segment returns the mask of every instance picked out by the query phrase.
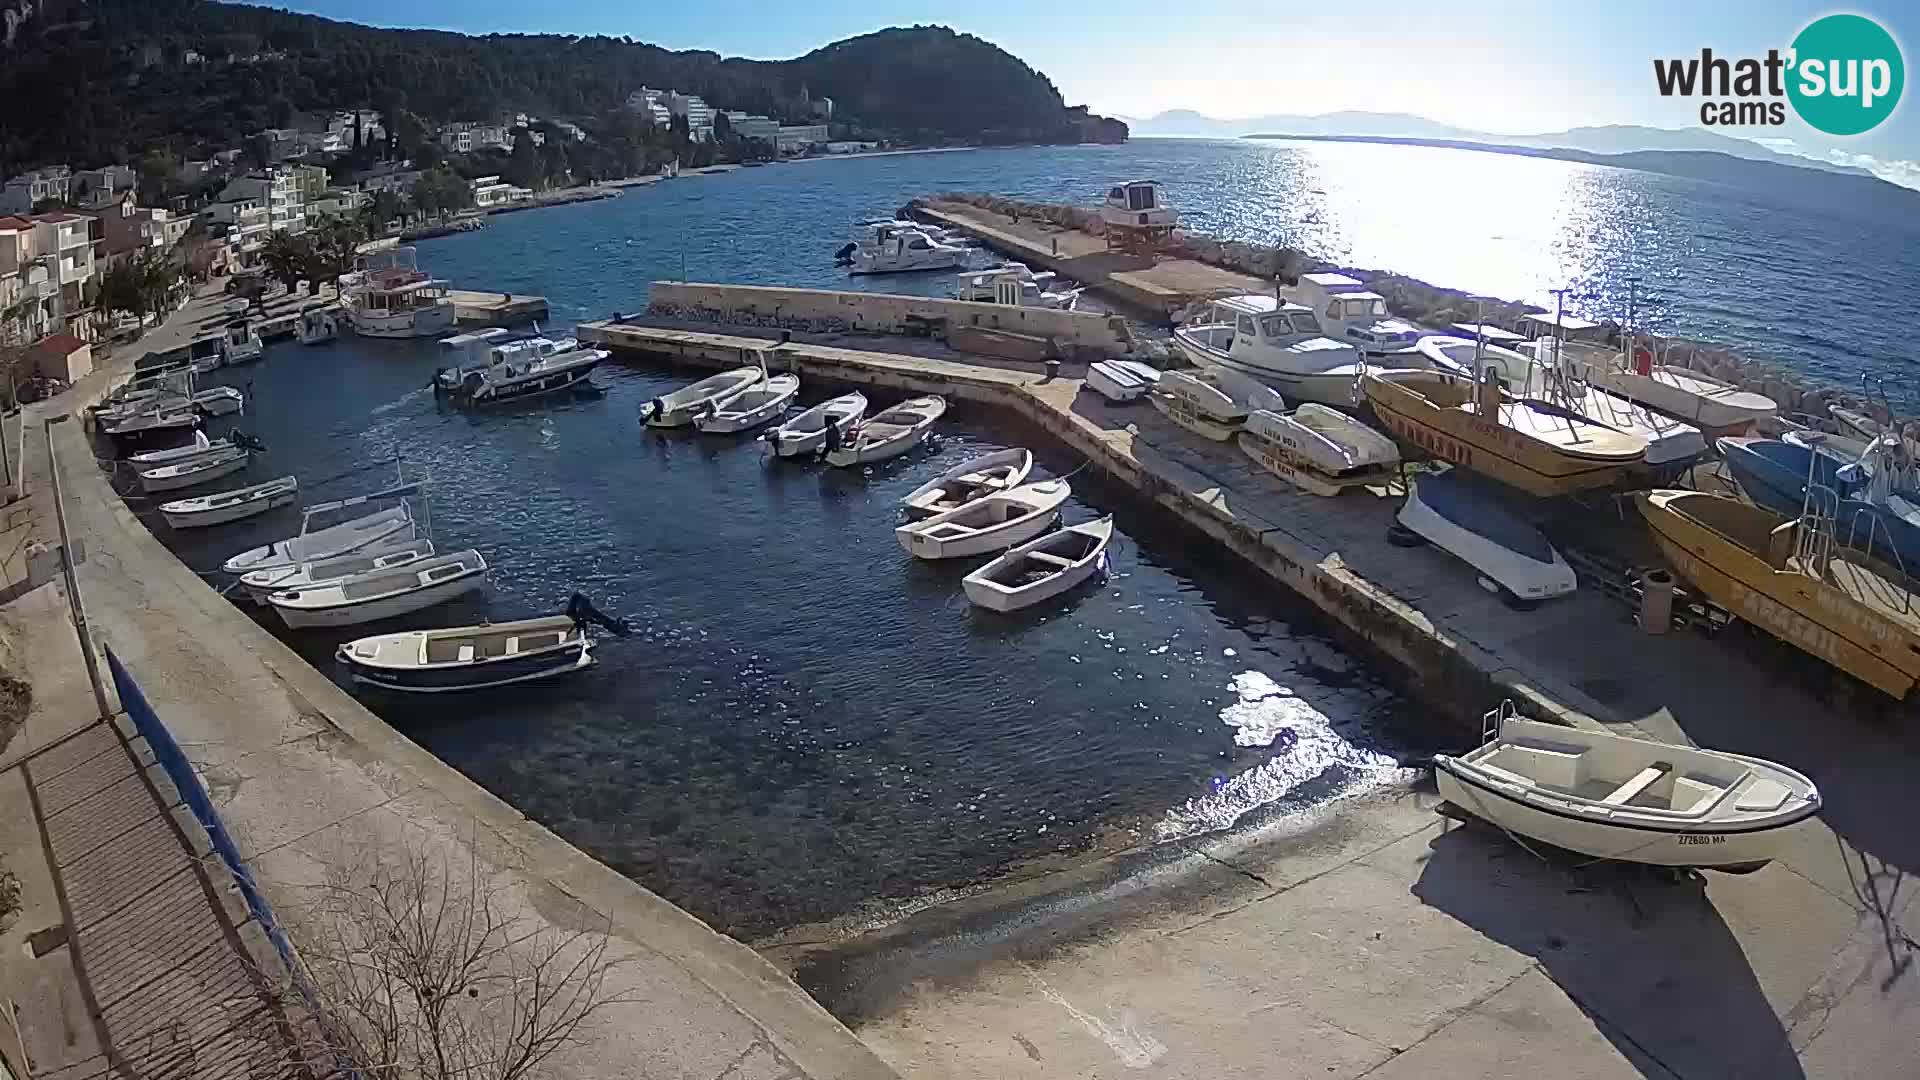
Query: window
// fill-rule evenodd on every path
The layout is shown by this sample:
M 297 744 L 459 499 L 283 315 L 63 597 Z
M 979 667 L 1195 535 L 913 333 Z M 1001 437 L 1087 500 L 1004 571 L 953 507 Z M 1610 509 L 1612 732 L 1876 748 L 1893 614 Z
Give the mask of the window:
M 1148 185 L 1137 185 L 1127 189 L 1128 205 L 1130 210 L 1152 210 L 1155 206 L 1154 189 Z
M 1296 333 L 1311 334 L 1318 334 L 1322 332 L 1321 326 L 1313 314 L 1309 312 L 1297 312 L 1290 315 L 1290 319 Z
M 1336 298 L 1329 302 L 1328 306 L 1325 313 L 1329 319 L 1340 319 L 1340 301 Z
M 923 237 L 915 237 L 909 245 L 912 250 L 930 250 L 930 245 L 927 239 Z
M 1291 333 L 1290 325 L 1285 316 L 1276 314 L 1264 317 L 1261 321 L 1262 331 L 1265 336 L 1271 338 L 1281 338 Z
M 1237 323 L 1237 332 L 1242 335 L 1251 336 L 1256 335 L 1256 328 L 1254 319 L 1248 315 L 1239 315 Z

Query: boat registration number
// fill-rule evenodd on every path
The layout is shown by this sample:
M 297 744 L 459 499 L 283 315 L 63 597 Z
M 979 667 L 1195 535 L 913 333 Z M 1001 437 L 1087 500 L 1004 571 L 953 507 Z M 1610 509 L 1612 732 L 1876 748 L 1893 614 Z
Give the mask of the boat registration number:
M 1708 845 L 1724 843 L 1726 839 L 1724 835 L 1708 834 L 1680 834 L 1677 839 L 1679 844 L 1683 846 L 1696 845 Z

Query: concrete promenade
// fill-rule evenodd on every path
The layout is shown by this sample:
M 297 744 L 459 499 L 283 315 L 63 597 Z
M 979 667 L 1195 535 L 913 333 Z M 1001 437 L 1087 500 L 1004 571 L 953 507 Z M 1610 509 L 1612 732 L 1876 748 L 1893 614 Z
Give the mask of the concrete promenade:
M 401 736 L 237 610 L 163 548 L 111 490 L 77 420 L 54 427 L 70 525 L 88 555 L 79 574 L 95 636 L 122 657 L 193 763 L 281 920 L 297 924 L 310 887 L 341 866 L 393 861 L 424 849 L 460 868 L 475 860 L 513 915 L 534 926 L 605 934 L 614 962 L 608 988 L 623 1000 L 590 1023 L 582 1043 L 548 1062 L 540 1075 L 558 1077 L 677 1077 L 741 1080 L 891 1077 L 889 1069 L 770 963 L 553 836 Z M 18 734 L 5 753 L 13 757 L 67 736 L 60 722 L 90 714 L 58 583 L 32 589 L 0 611 L 13 672 L 46 691 L 45 723 Z M 130 367 L 137 352 L 186 342 L 206 322 L 217 322 L 223 297 L 202 298 L 69 393 L 26 414 L 34 431 L 46 414 L 79 409 Z

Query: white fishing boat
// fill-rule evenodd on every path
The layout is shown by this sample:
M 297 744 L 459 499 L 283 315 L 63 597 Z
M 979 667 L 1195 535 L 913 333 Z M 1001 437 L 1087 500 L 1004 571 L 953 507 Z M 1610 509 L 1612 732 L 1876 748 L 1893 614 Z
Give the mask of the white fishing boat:
M 407 537 L 374 543 L 354 553 L 300 563 L 296 566 L 254 570 L 241 575 L 241 584 L 246 593 L 257 602 L 265 604 L 268 594 L 283 589 L 299 589 L 408 564 L 435 555 L 435 546 L 431 539 Z
M 897 527 L 896 538 L 902 547 L 915 557 L 929 560 L 979 555 L 1016 545 L 1045 532 L 1058 517 L 1059 509 L 1072 492 L 1067 481 L 1055 478 L 984 496 L 957 508 Z
M 1388 362 L 1396 364 L 1415 348 L 1419 340 L 1432 332 L 1407 321 L 1390 317 L 1384 296 L 1366 289 L 1360 281 L 1344 274 L 1322 272 L 1304 274 L 1299 277 L 1295 292 L 1298 301 L 1312 311 L 1328 336 L 1353 344 L 1365 355 L 1391 358 Z
M 1022 264 L 1012 263 L 963 273 L 954 288 L 954 298 L 965 301 L 1013 306 L 1042 307 L 1071 311 L 1077 305 L 1081 289 L 1054 290 L 1047 287 L 1055 278 L 1051 272 L 1034 273 Z
M 210 440 L 203 431 L 195 430 L 192 441 L 184 445 L 132 454 L 126 460 L 137 469 L 175 463 L 232 449 L 234 444 L 228 439 Z
M 963 578 L 963 592 L 973 604 L 997 612 L 1012 612 L 1063 594 L 1104 570 L 1105 553 L 1113 533 L 1113 518 L 1109 516 L 1098 520 L 1064 528 L 1016 546 Z
M 899 226 L 880 228 L 872 240 L 856 244 L 849 256 L 849 274 L 867 275 L 948 270 L 965 266 L 974 254 L 974 249 L 937 241 L 919 227 L 903 223 Z
M 357 625 L 412 613 L 482 588 L 488 567 L 478 550 L 469 549 L 299 589 L 281 589 L 269 594 L 268 602 L 289 628 L 330 627 Z
M 241 390 L 231 387 L 213 387 L 202 390 L 198 390 L 193 393 L 190 400 L 194 406 L 207 416 L 214 417 L 238 413 L 244 410 L 245 398 Z
M 302 312 L 295 328 L 296 338 L 301 345 L 323 344 L 335 340 L 338 334 L 338 319 L 334 309 L 326 307 L 310 307 Z
M 834 398 L 808 409 L 784 422 L 763 436 L 779 457 L 796 457 L 814 453 L 822 449 L 828 441 L 830 427 L 837 441 L 844 440 L 851 429 L 857 426 L 864 416 L 868 403 L 863 393 L 852 392 Z
M 434 386 L 436 393 L 444 393 L 462 405 L 484 406 L 574 389 L 587 380 L 593 370 L 611 355 L 608 350 L 584 347 L 574 338 L 552 339 L 540 336 L 501 341 L 506 332 L 493 328 L 475 333 L 456 335 L 443 340 L 442 347 L 466 357 L 468 362 L 436 371 Z
M 353 271 L 341 276 L 339 284 L 347 322 L 359 335 L 386 338 L 436 337 L 454 328 L 457 313 L 446 281 L 432 278 L 419 270 L 415 248 L 403 246 L 358 256 Z
M 695 416 L 712 406 L 717 406 L 733 396 L 758 386 L 766 374 L 761 366 L 751 366 L 732 369 L 700 380 L 680 389 L 650 400 L 641 407 L 640 418 L 645 426 L 660 428 L 677 428 L 691 424 Z
M 1396 518 L 1405 529 L 1468 564 L 1508 605 L 1522 608 L 1575 591 L 1577 582 L 1572 570 L 1541 531 L 1508 510 L 1491 486 L 1457 468 L 1409 479 L 1407 497 Z
M 102 414 L 96 419 L 102 432 L 117 439 L 132 440 L 180 432 L 197 428 L 201 425 L 203 417 L 190 400 L 171 399 L 146 408 L 124 414 Z
M 1033 466 L 1033 454 L 1025 448 L 1011 448 L 992 452 L 964 461 L 924 484 L 902 499 L 902 504 L 909 518 L 926 517 L 960 507 L 988 493 L 1008 490 L 1022 484 Z
M 932 426 L 946 412 L 947 404 L 943 397 L 926 396 L 907 400 L 860 421 L 845 442 L 829 437 L 824 458 L 829 465 L 843 467 L 886 460 L 905 453 L 924 442 Z
M 1763 394 L 1742 389 L 1702 373 L 1677 366 L 1653 363 L 1651 355 L 1638 350 L 1631 362 L 1619 354 L 1604 362 L 1580 364 L 1577 372 L 1590 383 L 1668 415 L 1690 422 L 1713 436 L 1744 434 L 1757 422 L 1778 414 L 1778 403 Z
M 260 360 L 264 353 L 264 346 L 260 336 L 249 321 L 242 319 L 228 324 L 224 331 L 221 346 L 221 362 L 223 366 L 234 366 Z
M 234 446 L 223 452 L 161 465 L 137 471 L 142 491 L 149 493 L 182 489 L 230 475 L 246 468 L 250 457 L 249 451 Z
M 695 416 L 694 425 L 698 430 L 708 433 L 734 433 L 747 431 L 778 419 L 797 397 L 800 387 L 800 377 L 790 372 L 773 376 L 755 387 L 735 395 Z
M 1390 482 L 1400 458 L 1394 442 L 1353 417 L 1321 405 L 1307 402 L 1289 414 L 1259 409 L 1249 414 L 1236 438 L 1243 452 L 1276 475 L 1312 493 L 1331 497 L 1351 488 Z
M 294 536 L 241 552 L 222 563 L 223 572 L 240 576 L 256 570 L 285 570 L 307 562 L 358 552 L 379 542 L 411 539 L 418 533 L 412 510 L 403 498 L 417 491 L 417 485 L 404 485 L 384 492 L 306 507 L 301 531 Z M 365 506 L 384 498 L 401 498 L 398 504 L 317 529 L 312 527 L 315 518 Z
M 1095 362 L 1088 367 L 1085 385 L 1108 400 L 1119 403 L 1134 401 L 1146 396 L 1157 386 L 1162 374 L 1159 369 L 1146 362 L 1116 359 Z
M 567 615 L 452 628 L 410 631 L 358 639 L 339 645 L 336 655 L 356 682 L 386 690 L 421 693 L 441 693 L 506 686 L 584 670 L 593 666 L 592 643 L 583 626 Z
M 248 518 L 294 502 L 299 494 L 296 477 L 286 476 L 260 484 L 210 495 L 162 503 L 159 509 L 169 526 L 178 529 L 211 526 Z
M 1156 409 L 1180 426 L 1209 439 L 1223 442 L 1231 439 L 1251 412 L 1261 409 L 1277 412 L 1285 411 L 1285 403 L 1281 395 L 1253 379 L 1235 371 L 1213 368 L 1163 372 L 1150 399 Z
M 1214 300 L 1202 321 L 1184 324 L 1173 330 L 1174 343 L 1189 360 L 1198 366 L 1231 370 L 1256 379 L 1295 400 L 1349 407 L 1355 405 L 1357 381 L 1366 366 L 1356 346 L 1327 337 L 1312 311 L 1299 304 L 1283 304 L 1274 297 L 1249 294 Z
M 1490 736 L 1483 746 L 1463 756 L 1435 755 L 1438 791 L 1446 801 L 1510 833 L 1591 857 L 1643 864 L 1750 873 L 1782 854 L 1793 828 L 1818 813 L 1822 799 L 1811 779 L 1785 766 L 1754 757 L 1532 721 L 1512 716 L 1509 704 L 1490 717 Z

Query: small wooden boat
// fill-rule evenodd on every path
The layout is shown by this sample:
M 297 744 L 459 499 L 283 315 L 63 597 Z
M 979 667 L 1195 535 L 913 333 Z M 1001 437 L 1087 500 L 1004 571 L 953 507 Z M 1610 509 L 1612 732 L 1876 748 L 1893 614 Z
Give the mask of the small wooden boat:
M 1597 858 L 1662 866 L 1705 868 L 1741 873 L 1757 870 L 1782 853 L 1793 828 L 1819 812 L 1822 797 L 1810 779 L 1796 771 L 1762 759 L 1696 747 L 1674 745 L 1510 717 L 1504 705 L 1490 740 L 1465 756 L 1435 755 L 1438 791 L 1446 801 L 1509 832 Z
M 1506 398 L 1495 381 L 1472 382 L 1443 372 L 1414 370 L 1369 371 L 1362 379 L 1365 394 L 1379 420 L 1404 443 L 1528 493 L 1548 497 L 1615 485 L 1644 462 L 1647 441 L 1538 400 Z
M 246 468 L 251 455 L 247 450 L 234 447 L 219 453 L 186 459 L 138 471 L 138 476 L 143 491 L 150 493 L 186 488 L 227 476 Z
M 1395 443 L 1358 420 L 1323 405 L 1307 403 L 1287 414 L 1261 409 L 1249 414 L 1236 438 L 1241 450 L 1271 473 L 1311 493 L 1332 497 L 1352 488 L 1383 484 L 1391 480 L 1400 457 Z
M 1040 535 L 1052 524 L 1072 490 L 1066 481 L 1057 479 L 1039 482 L 988 495 L 960 507 L 896 528 L 896 537 L 903 549 L 916 557 L 929 560 L 977 555 L 1000 550 Z
M 843 439 L 863 418 L 868 402 L 863 393 L 852 392 L 834 398 L 813 407 L 786 421 L 763 436 L 779 457 L 797 457 L 819 452 L 827 442 L 829 425 L 833 428 L 836 438 Z
M 734 395 L 758 386 L 764 378 L 763 368 L 754 366 L 736 368 L 714 375 L 662 396 L 649 400 L 641 409 L 640 414 L 643 425 L 658 428 L 675 428 L 690 425 L 696 416 L 710 406 L 716 407 Z
M 246 399 L 240 390 L 230 387 L 213 387 L 194 392 L 190 399 L 194 407 L 206 415 L 212 417 L 227 415 L 243 411 Z
M 963 462 L 917 488 L 901 501 L 909 518 L 922 518 L 954 509 L 989 493 L 1011 489 L 1020 485 L 1033 468 L 1032 452 L 1024 448 L 1011 448 L 985 454 Z
M 299 494 L 296 477 L 286 476 L 259 484 L 210 495 L 166 502 L 158 508 L 170 527 L 178 529 L 212 526 L 251 517 L 294 502 Z
M 289 628 L 328 627 L 355 625 L 412 613 L 482 588 L 488 566 L 478 551 L 470 549 L 304 588 L 276 590 L 267 599 Z
M 232 449 L 234 444 L 229 439 L 209 440 L 203 431 L 196 430 L 190 443 L 180 446 L 131 454 L 127 459 L 136 469 L 149 468 L 175 463 Z
M 1523 608 L 1576 590 L 1575 574 L 1542 532 L 1507 509 L 1489 483 L 1457 469 L 1410 478 L 1407 498 L 1397 515 L 1398 524 L 1472 567 L 1511 606 Z
M 397 541 L 376 543 L 354 553 L 306 562 L 290 567 L 249 571 L 240 577 L 243 590 L 258 603 L 266 603 L 268 594 L 285 589 L 294 590 L 408 564 L 435 555 L 435 545 L 430 539 L 408 537 Z
M 758 386 L 735 395 L 718 404 L 709 403 L 705 411 L 698 412 L 692 421 L 698 430 L 709 433 L 733 433 L 750 430 L 779 418 L 797 396 L 800 388 L 800 377 L 793 374 L 785 373 L 773 376 Z
M 337 655 L 355 681 L 386 690 L 419 693 L 440 693 L 505 686 L 585 670 L 593 665 L 592 643 L 581 624 L 564 615 L 474 626 L 413 631 L 362 638 L 339 645 Z
M 287 570 L 302 563 L 353 553 L 380 542 L 409 540 L 415 536 L 416 526 L 410 509 L 403 504 L 386 508 L 324 528 L 309 531 L 236 554 L 225 561 L 221 567 L 226 573 L 240 575 L 257 570 Z M 324 504 L 320 507 L 309 507 L 305 515 L 308 520 L 325 509 L 345 504 Z M 371 496 L 345 502 L 365 501 Z
M 1096 362 L 1089 366 L 1085 385 L 1108 400 L 1119 403 L 1135 401 L 1149 394 L 1157 385 L 1162 374 L 1159 369 L 1140 361 L 1116 359 Z
M 1105 569 L 1104 554 L 1113 533 L 1113 518 L 1109 516 L 1098 520 L 1064 528 L 1016 546 L 963 578 L 963 592 L 973 604 L 993 611 L 1012 612 L 1063 594 Z
M 1181 427 L 1212 440 L 1225 441 L 1231 439 L 1251 412 L 1258 409 L 1280 412 L 1285 410 L 1284 401 L 1278 393 L 1248 377 L 1226 369 L 1196 368 L 1163 373 L 1150 399 L 1155 408 Z
M 825 460 L 830 465 L 843 467 L 886 460 L 903 454 L 924 441 L 933 425 L 948 409 L 945 399 L 938 396 L 925 396 L 907 400 L 859 422 L 848 441 L 826 447 Z
M 100 430 L 105 434 L 125 442 L 198 428 L 202 422 L 202 415 L 190 400 L 169 399 L 161 404 L 127 413 L 99 414 Z
M 1587 365 L 1579 371 L 1587 382 L 1699 427 L 1708 436 L 1743 434 L 1756 422 L 1778 413 L 1778 404 L 1770 398 L 1689 369 L 1655 364 L 1643 373 L 1620 363 Z

